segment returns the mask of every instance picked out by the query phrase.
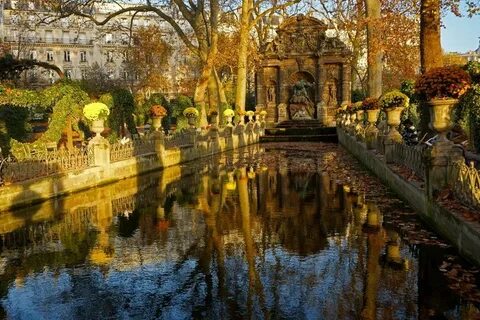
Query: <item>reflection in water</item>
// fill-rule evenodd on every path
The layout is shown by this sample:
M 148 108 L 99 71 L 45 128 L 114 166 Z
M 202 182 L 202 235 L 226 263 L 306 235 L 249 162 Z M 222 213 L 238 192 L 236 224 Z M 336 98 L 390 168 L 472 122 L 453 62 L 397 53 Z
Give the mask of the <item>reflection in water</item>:
M 384 224 L 381 209 L 356 189 L 355 184 L 339 179 L 335 170 L 325 170 L 325 164 L 334 161 L 336 146 L 327 152 L 306 157 L 282 150 L 261 151 L 258 145 L 239 153 L 228 154 L 186 167 L 177 167 L 64 198 L 61 213 L 50 202 L 0 217 L 0 294 L 3 310 L 7 317 L 20 319 L 109 318 L 180 319 L 185 318 L 238 319 L 280 318 L 339 319 L 427 319 L 432 316 L 441 319 L 467 319 L 478 310 L 474 305 L 463 302 L 449 291 L 437 267 L 445 251 L 406 246 L 397 230 Z

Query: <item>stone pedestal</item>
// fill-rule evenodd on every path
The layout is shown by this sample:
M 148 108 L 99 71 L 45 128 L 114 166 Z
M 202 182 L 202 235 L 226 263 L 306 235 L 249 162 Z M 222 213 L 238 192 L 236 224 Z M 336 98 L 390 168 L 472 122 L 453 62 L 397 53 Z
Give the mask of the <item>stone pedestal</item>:
M 455 147 L 452 141 L 446 141 L 438 141 L 430 148 L 425 152 L 426 168 L 426 177 L 427 193 L 430 198 L 434 197 L 436 193 L 445 188 L 448 184 L 448 179 L 455 163 L 459 161 L 464 161 L 462 153 L 460 149 Z
M 91 140 L 89 144 L 89 148 L 93 148 L 94 165 L 102 167 L 107 166 L 110 164 L 110 145 L 108 141 L 104 138 L 100 136 L 98 136 Z
M 287 105 L 283 103 L 282 103 L 278 105 L 278 122 L 282 122 L 283 121 L 288 120 L 287 107 Z
M 163 159 L 165 152 L 164 138 L 164 134 L 162 130 L 158 131 L 154 131 L 151 136 L 151 138 L 152 140 L 153 138 L 155 151 L 159 159 Z

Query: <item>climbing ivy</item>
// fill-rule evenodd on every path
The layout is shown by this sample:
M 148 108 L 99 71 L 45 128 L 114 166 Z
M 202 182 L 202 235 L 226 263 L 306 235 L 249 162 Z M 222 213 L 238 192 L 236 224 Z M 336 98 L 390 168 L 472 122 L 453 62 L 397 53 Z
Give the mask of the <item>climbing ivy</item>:
M 137 132 L 134 119 L 135 105 L 134 97 L 128 90 L 120 88 L 112 90 L 112 93 L 107 93 L 100 96 L 99 101 L 104 103 L 110 108 L 110 114 L 107 121 L 108 127 L 112 129 L 112 130 L 108 138 L 111 143 L 115 142 L 119 137 L 123 135 L 121 131 L 124 123 L 127 125 L 128 131 L 132 134 L 136 134 Z
M 11 89 L 7 88 L 0 91 L 0 109 L 6 113 L 5 109 L 13 106 L 19 108 L 36 107 L 52 113 L 49 123 L 48 128 L 40 138 L 33 142 L 22 142 L 14 138 L 14 136 L 10 137 L 9 146 L 12 153 L 17 157 L 23 157 L 28 149 L 44 149 L 47 143 L 52 142 L 58 142 L 69 119 L 71 120 L 73 129 L 83 135 L 82 129 L 86 126 L 82 122 L 82 109 L 84 105 L 90 102 L 88 95 L 77 85 L 69 81 L 61 81 L 42 91 Z

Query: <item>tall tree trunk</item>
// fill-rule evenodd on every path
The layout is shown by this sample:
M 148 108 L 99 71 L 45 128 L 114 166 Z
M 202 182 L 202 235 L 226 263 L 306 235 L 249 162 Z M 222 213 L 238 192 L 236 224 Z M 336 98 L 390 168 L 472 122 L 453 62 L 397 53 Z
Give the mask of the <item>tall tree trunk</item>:
M 247 86 L 247 73 L 248 51 L 250 23 L 250 15 L 249 11 L 250 7 L 250 0 L 242 0 L 242 7 L 240 23 L 240 35 L 238 50 L 238 60 L 237 79 L 236 90 L 235 103 L 235 107 L 237 111 L 245 111 L 246 94 Z
M 381 96 L 382 92 L 382 63 L 381 36 L 379 28 L 378 29 L 381 17 L 381 5 L 379 0 L 365 0 L 367 20 L 367 45 L 368 67 L 368 95 L 377 98 Z
M 200 126 L 203 127 L 207 125 L 206 108 L 205 96 L 211 72 L 212 66 L 205 62 L 200 76 L 197 82 L 194 93 L 194 105 L 200 109 Z
M 219 100 L 220 104 L 222 104 L 225 108 L 228 103 L 225 92 L 225 89 L 216 69 L 215 67 L 213 70 L 213 74 L 217 83 L 218 92 Z
M 440 26 L 440 0 L 421 0 L 420 17 L 420 53 L 421 71 L 422 73 L 436 67 L 441 67 L 443 63 L 442 51 L 440 39 L 441 39 Z
M 214 110 L 218 110 L 219 100 L 219 92 L 217 82 L 214 75 L 214 68 L 212 68 L 212 72 L 209 78 L 208 87 L 209 108 L 209 112 Z

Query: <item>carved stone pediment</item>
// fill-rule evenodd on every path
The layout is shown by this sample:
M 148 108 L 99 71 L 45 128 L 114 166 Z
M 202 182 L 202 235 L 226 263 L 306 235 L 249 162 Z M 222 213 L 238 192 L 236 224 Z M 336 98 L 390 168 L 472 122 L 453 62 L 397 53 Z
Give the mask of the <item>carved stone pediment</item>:
M 277 37 L 267 44 L 264 54 L 268 57 L 276 57 L 283 59 L 292 55 L 312 55 L 317 56 L 322 54 L 331 52 L 336 54 L 341 53 L 347 50 L 345 44 L 337 38 L 330 38 L 325 35 L 328 26 L 320 20 L 310 17 L 306 17 L 302 15 L 298 15 L 288 19 L 281 25 L 277 31 Z

